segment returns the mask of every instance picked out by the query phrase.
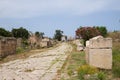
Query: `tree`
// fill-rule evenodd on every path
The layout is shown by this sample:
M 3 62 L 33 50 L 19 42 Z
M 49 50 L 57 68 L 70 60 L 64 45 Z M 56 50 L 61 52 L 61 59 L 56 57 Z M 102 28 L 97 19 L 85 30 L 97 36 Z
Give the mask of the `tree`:
M 40 32 L 40 36 L 43 38 L 45 34 L 43 33 L 45 32 Z
M 12 29 L 12 32 L 13 36 L 17 38 L 28 39 L 29 35 L 28 29 L 27 31 L 25 28 L 21 27 L 17 29 L 13 28 L 15 29 Z
M 3 28 L 0 28 L 0 36 L 9 37 L 13 36 L 12 35 L 11 32 L 8 31 Z
M 105 37 L 107 34 L 107 30 L 105 26 L 95 26 L 96 30 L 97 28 L 101 34 L 101 35 Z
M 44 33 L 42 32 L 40 32 L 36 31 L 35 34 L 38 38 L 43 38 Z
M 59 30 L 56 30 L 55 32 L 54 39 L 58 39 L 56 40 L 61 41 L 61 36 L 62 38 L 63 31 Z
M 40 37 L 40 33 L 39 32 L 35 32 L 35 36 Z
M 100 35 L 99 29 L 98 31 L 95 27 L 81 27 L 79 28 L 74 32 L 76 32 L 76 36 L 80 38 L 84 39 L 84 44 L 85 46 L 85 42 L 91 38 L 96 36 Z

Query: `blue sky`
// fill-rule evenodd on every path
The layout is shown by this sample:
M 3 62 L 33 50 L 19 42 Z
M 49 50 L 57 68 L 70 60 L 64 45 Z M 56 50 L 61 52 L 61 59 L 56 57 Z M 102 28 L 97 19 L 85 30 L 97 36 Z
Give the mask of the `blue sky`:
M 46 36 L 53 37 L 54 33 L 56 29 L 60 29 L 64 31 L 64 35 L 65 34 L 69 36 L 74 36 L 75 34 L 75 30 L 80 26 L 106 26 L 109 31 L 118 30 L 120 30 L 120 0 L 0 0 L 0 27 L 2 27 L 8 30 L 10 30 L 13 28 L 18 28 L 22 26 L 30 31 L 34 32 L 37 31 L 44 32 Z

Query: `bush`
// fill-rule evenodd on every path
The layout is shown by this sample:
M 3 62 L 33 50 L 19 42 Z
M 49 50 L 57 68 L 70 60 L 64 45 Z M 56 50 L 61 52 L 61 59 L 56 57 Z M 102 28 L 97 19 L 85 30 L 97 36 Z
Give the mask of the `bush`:
M 21 27 L 17 29 L 13 28 L 11 32 L 12 32 L 12 35 L 16 38 L 28 39 L 29 35 L 29 31 L 26 29 L 22 27 Z
M 114 77 L 119 78 L 120 78 L 120 41 L 119 43 L 120 39 L 120 31 L 114 31 L 116 32 L 111 32 L 107 35 L 113 39 L 113 49 L 112 50 L 113 54 L 112 52 L 113 56 L 113 67 L 112 65 L 113 69 L 112 67 L 112 73 Z M 116 42 L 116 40 L 117 40 L 117 41 Z
M 105 26 L 95 26 L 96 29 L 98 29 L 102 36 L 106 37 L 107 33 L 107 30 Z
M 24 49 L 20 47 L 19 46 L 16 50 L 16 53 L 20 53 L 24 52 Z
M 72 70 L 68 70 L 67 73 L 70 77 L 73 73 L 73 71 Z
M 8 31 L 3 28 L 0 27 L 0 36 L 9 37 L 13 36 L 12 35 L 11 32 Z
M 80 80 L 84 80 L 84 76 L 87 75 L 89 75 L 94 74 L 98 72 L 98 69 L 94 67 L 92 67 L 88 65 L 83 65 L 79 67 L 77 71 L 78 75 L 78 78 L 79 76 Z
M 106 76 L 104 72 L 99 72 L 97 75 L 98 79 L 101 80 L 105 80 Z
M 113 67 L 112 71 L 114 76 L 117 77 L 119 77 L 120 79 L 120 49 L 115 48 L 114 50 L 113 48 Z
M 85 46 L 85 42 L 91 38 L 95 37 L 96 36 L 100 35 L 100 34 L 99 30 L 94 27 L 82 27 L 78 28 L 75 32 L 76 32 L 76 37 L 84 39 L 84 44 Z

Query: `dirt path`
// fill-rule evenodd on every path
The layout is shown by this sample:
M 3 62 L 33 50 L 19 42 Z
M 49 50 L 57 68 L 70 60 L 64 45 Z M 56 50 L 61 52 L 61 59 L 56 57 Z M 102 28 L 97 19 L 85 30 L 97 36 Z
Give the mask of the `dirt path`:
M 20 59 L 8 62 L 0 65 L 0 80 L 50 80 L 54 79 L 57 74 L 57 72 L 60 68 L 61 70 L 62 64 L 63 66 L 65 59 L 66 61 L 67 56 L 66 52 L 71 51 L 72 49 L 72 47 L 66 43 L 62 43 L 59 47 L 55 48 L 54 49 L 39 53 L 31 56 L 25 59 Z

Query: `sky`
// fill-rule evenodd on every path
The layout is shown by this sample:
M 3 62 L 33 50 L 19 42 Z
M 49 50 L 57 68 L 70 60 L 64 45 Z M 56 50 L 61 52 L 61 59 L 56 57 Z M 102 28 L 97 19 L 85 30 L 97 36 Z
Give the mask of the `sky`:
M 7 30 L 12 30 L 12 28 L 16 28 L 23 27 L 30 31 L 35 32 L 37 31 L 46 33 L 45 34 L 45 36 L 53 37 L 55 32 L 55 30 L 59 29 L 63 31 L 65 35 L 71 36 L 75 36 L 75 30 L 81 26 L 107 26 L 105 27 L 109 30 L 108 31 L 120 30 L 120 0 L 0 0 L 0 27 L 2 27 L 6 29 Z

